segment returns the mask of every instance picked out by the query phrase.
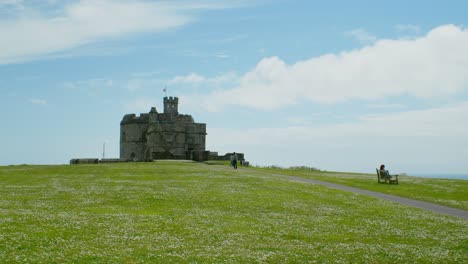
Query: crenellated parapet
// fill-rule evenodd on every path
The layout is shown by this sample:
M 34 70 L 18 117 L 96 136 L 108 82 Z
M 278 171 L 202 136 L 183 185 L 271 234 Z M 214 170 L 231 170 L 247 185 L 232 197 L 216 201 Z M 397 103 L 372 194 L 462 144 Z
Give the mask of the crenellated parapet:
M 120 124 L 122 125 L 129 124 L 147 124 L 149 121 L 149 114 L 145 113 L 143 113 L 138 116 L 137 116 L 134 114 L 128 114 L 124 116 Z
M 174 97 L 170 96 L 171 97 L 164 97 L 163 99 L 163 103 L 166 104 L 178 104 L 178 97 Z

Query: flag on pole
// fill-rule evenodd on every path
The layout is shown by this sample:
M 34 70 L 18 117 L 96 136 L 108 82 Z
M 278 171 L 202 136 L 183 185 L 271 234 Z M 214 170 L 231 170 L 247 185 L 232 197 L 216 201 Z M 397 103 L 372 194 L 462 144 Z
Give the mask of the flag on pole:
M 163 93 L 164 91 L 166 98 L 167 96 L 167 87 L 165 86 L 163 90 Z

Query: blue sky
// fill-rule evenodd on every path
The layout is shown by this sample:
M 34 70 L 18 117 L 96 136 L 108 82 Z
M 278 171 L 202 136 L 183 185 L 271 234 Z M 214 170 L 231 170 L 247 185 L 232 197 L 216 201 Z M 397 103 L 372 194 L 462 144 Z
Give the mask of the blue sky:
M 179 112 L 192 115 L 196 122 L 207 123 L 207 149 L 223 153 L 232 151 L 243 152 L 252 164 L 285 166 L 305 165 L 327 170 L 371 172 L 382 162 L 394 172 L 421 173 L 464 173 L 468 159 L 468 21 L 466 1 L 185 1 L 114 1 L 108 0 L 78 1 L 0 0 L 0 108 L 3 118 L 0 134 L 0 165 L 19 164 L 63 164 L 76 157 L 101 157 L 104 141 L 106 145 L 106 157 L 119 157 L 119 123 L 124 114 L 149 112 L 151 105 L 162 111 L 163 89 L 166 85 L 170 96 L 180 97 Z

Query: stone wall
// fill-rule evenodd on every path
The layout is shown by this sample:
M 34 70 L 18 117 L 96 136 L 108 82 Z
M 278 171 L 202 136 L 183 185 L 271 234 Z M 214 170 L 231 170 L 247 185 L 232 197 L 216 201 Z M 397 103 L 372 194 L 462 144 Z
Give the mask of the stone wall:
M 97 158 L 81 158 L 77 159 L 72 159 L 70 160 L 70 164 L 95 164 L 99 163 L 99 159 Z
M 128 160 L 144 160 L 145 158 L 144 154 L 146 147 L 146 132 L 148 125 L 135 118 L 133 118 L 124 123 L 122 120 L 121 126 L 120 149 L 120 158 Z
M 114 159 L 101 159 L 100 158 L 99 163 L 115 163 L 128 162 L 128 160 L 125 160 L 113 158 Z
M 233 151 L 232 153 L 227 153 L 224 155 L 218 155 L 218 153 L 216 152 L 209 152 L 208 160 L 225 160 L 229 161 L 230 160 L 230 156 L 233 155 Z M 245 161 L 244 154 L 242 153 L 238 153 L 236 152 L 238 159 L 238 161 Z
M 99 160 L 98 158 L 79 158 L 75 159 L 71 159 L 70 162 L 71 165 L 82 164 L 90 164 L 107 163 L 113 163 L 128 162 L 128 160 L 116 159 L 103 159 Z

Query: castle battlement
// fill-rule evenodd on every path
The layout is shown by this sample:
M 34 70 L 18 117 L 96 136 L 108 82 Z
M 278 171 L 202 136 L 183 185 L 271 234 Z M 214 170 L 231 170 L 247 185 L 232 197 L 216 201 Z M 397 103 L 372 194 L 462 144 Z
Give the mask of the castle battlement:
M 138 117 L 134 114 L 128 114 L 124 116 L 121 122 L 121 125 L 128 124 L 147 124 L 149 120 L 149 114 L 145 113 L 141 113 Z
M 163 100 L 164 103 L 178 103 L 178 97 L 164 97 Z

